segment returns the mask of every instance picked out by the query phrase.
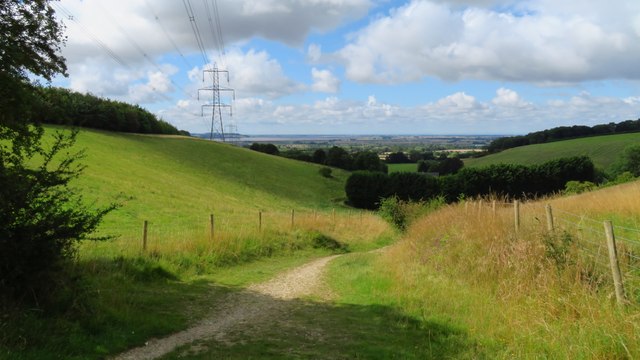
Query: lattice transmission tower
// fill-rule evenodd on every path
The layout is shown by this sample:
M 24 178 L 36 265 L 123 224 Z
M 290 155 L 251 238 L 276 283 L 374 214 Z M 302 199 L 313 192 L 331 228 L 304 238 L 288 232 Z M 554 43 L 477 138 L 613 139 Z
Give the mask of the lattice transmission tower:
M 230 117 L 233 115 L 232 106 L 223 102 L 221 98 L 221 92 L 231 92 L 234 100 L 235 100 L 235 89 L 220 86 L 220 74 L 226 74 L 227 85 L 229 82 L 229 72 L 226 70 L 219 70 L 216 63 L 214 63 L 213 68 L 203 70 L 203 81 L 204 83 L 208 73 L 210 75 L 211 85 L 198 89 L 198 100 L 200 100 L 200 91 L 206 91 L 211 93 L 210 102 L 201 106 L 202 117 L 204 114 L 204 108 L 212 108 L 211 120 L 210 140 L 213 140 L 214 131 L 217 131 L 219 125 L 221 139 L 224 143 L 226 141 L 225 137 L 224 124 L 222 116 L 222 108 L 228 108 Z

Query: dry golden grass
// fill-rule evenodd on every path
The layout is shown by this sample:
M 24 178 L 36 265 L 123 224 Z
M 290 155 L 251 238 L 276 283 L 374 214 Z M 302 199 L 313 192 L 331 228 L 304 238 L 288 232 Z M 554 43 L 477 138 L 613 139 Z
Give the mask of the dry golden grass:
M 637 227 L 640 216 L 640 184 L 636 182 L 576 196 L 551 198 L 523 204 L 521 208 L 521 225 L 519 233 L 515 232 L 513 206 L 500 203 L 494 215 L 490 200 L 484 199 L 482 207 L 477 203 L 450 205 L 413 223 L 400 243 L 387 252 L 381 268 L 392 273 L 396 281 L 395 292 L 401 305 L 425 318 L 445 318 L 465 328 L 476 337 L 492 356 L 507 358 L 632 358 L 640 356 L 640 315 L 638 283 L 640 272 L 633 269 L 639 264 L 623 254 L 638 254 L 628 251 L 634 248 L 631 230 L 616 229 L 617 234 L 626 231 L 625 241 L 621 241 L 623 274 L 632 303 L 624 308 L 616 306 L 607 255 L 602 220 L 609 219 L 626 227 Z M 566 248 L 566 255 L 550 254 L 550 243 L 559 245 L 565 231 L 573 241 Z M 552 204 L 556 225 L 555 237 L 547 232 L 544 205 Z

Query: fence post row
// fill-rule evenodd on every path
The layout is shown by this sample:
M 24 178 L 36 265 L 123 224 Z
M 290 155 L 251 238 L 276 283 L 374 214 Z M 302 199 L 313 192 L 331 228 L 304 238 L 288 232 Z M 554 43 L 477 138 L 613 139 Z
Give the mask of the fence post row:
M 610 265 L 612 272 L 614 282 L 616 299 L 619 305 L 623 305 L 626 301 L 624 290 L 623 283 L 618 260 L 614 233 L 612 223 L 612 222 L 608 220 L 604 221 L 604 225 L 609 255 Z

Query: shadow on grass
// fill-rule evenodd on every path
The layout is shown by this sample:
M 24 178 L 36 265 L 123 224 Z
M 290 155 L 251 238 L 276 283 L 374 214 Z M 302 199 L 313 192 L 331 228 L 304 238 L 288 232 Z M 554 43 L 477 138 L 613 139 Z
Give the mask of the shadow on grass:
M 326 359 L 414 359 L 475 358 L 483 357 L 478 347 L 470 341 L 464 332 L 439 323 L 424 322 L 406 316 L 390 306 L 336 304 L 307 300 L 281 300 L 259 293 L 203 281 L 186 283 L 177 281 L 174 275 L 157 266 L 154 261 L 143 258 L 110 260 L 92 260 L 77 265 L 85 274 L 81 286 L 72 293 L 60 294 L 65 305 L 54 312 L 19 308 L 0 316 L 0 359 L 103 359 L 134 347 L 144 345 L 150 338 L 161 338 L 182 330 L 200 326 L 206 328 L 176 345 L 184 345 L 166 358 L 223 359 L 290 359 L 303 358 Z
M 421 321 L 404 315 L 392 307 L 379 305 L 334 304 L 321 302 L 300 300 L 281 300 L 253 292 L 244 291 L 232 295 L 231 302 L 235 305 L 223 309 L 208 321 L 219 324 L 228 316 L 235 317 L 237 321 L 232 324 L 212 329 L 207 336 L 184 345 L 162 359 L 409 359 L 484 358 L 481 348 L 471 341 L 465 332 L 442 324 Z

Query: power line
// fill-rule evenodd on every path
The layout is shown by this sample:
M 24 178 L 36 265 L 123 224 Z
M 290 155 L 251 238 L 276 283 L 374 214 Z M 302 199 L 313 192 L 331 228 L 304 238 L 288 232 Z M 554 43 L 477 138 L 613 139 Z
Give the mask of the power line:
M 165 27 L 160 19 L 159 15 L 155 12 L 150 3 L 146 0 L 145 1 L 145 3 L 150 10 L 152 14 L 155 18 L 165 35 L 173 46 L 174 48 L 181 57 L 188 68 L 192 68 L 193 67 L 188 61 L 176 43 L 170 35 L 170 34 Z
M 122 66 L 129 68 L 129 65 L 120 57 L 107 45 L 98 38 L 88 29 L 81 24 L 70 11 L 65 8 L 60 4 L 56 2 L 50 2 L 54 7 L 69 20 L 74 23 L 82 29 L 84 34 L 88 36 L 94 42 L 111 58 L 117 63 Z
M 210 62 L 206 53 L 206 49 L 202 40 L 201 34 L 197 24 L 196 18 L 192 8 L 190 0 L 182 0 L 186 11 L 194 34 L 196 39 L 197 44 L 201 53 L 205 66 Z

